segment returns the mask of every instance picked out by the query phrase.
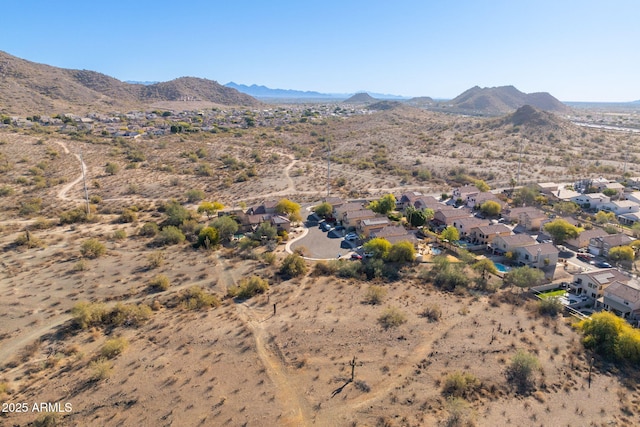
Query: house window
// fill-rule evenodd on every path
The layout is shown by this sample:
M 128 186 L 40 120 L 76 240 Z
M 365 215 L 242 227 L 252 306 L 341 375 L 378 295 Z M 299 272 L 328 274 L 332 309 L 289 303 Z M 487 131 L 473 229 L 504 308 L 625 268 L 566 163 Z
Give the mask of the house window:
M 595 293 L 591 293 L 591 297 L 595 299 L 596 298 L 596 294 Z
M 576 283 L 581 284 L 582 284 L 582 280 L 581 278 L 577 278 L 576 281 Z

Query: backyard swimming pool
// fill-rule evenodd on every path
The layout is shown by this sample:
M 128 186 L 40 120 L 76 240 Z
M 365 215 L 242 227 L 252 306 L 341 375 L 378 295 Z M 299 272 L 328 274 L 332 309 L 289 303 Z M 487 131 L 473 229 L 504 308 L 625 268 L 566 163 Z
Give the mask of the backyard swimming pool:
M 442 253 L 442 249 L 434 247 L 432 248 L 431 249 L 431 254 L 434 255 L 440 255 Z
M 498 262 L 494 262 L 494 264 L 499 272 L 505 273 L 509 271 L 510 269 L 510 267 Z

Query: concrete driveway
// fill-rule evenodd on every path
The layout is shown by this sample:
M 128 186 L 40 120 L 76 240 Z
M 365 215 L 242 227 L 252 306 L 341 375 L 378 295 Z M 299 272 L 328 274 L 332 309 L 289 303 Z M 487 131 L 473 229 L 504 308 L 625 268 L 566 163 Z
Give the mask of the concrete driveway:
M 357 241 L 353 242 L 343 240 L 344 231 L 340 231 L 332 230 L 328 232 L 322 231 L 319 227 L 319 218 L 314 214 L 310 214 L 305 221 L 304 225 L 308 230 L 307 234 L 300 239 L 292 243 L 290 247 L 292 251 L 300 247 L 305 247 L 304 255 L 308 258 L 317 259 L 337 259 L 339 254 L 343 257 L 350 254 L 357 245 Z

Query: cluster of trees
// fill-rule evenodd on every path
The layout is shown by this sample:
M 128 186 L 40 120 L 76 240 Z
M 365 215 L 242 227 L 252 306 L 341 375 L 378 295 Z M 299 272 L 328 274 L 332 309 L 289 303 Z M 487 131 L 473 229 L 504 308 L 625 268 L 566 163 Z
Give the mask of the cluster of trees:
M 574 326 L 584 334 L 583 341 L 585 348 L 590 349 L 606 359 L 611 360 L 627 361 L 636 365 L 640 364 L 640 330 L 636 329 L 631 326 L 623 319 L 609 312 L 601 312 L 593 314 L 590 318 L 577 322 Z
M 372 254 L 373 258 L 382 259 L 386 261 L 401 263 L 413 262 L 415 258 L 415 250 L 414 245 L 407 241 L 403 241 L 393 244 L 383 238 L 373 238 L 364 244 L 363 247 L 366 253 Z

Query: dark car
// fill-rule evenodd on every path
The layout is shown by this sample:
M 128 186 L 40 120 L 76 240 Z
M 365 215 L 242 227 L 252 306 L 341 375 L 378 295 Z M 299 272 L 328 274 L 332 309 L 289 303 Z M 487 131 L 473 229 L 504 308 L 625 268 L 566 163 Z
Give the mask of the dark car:
M 329 223 L 324 222 L 323 224 L 322 222 L 320 226 L 323 231 L 330 231 L 332 227 L 331 226 Z
M 612 266 L 610 263 L 602 261 L 599 261 L 595 263 L 595 266 L 599 268 L 612 268 Z

